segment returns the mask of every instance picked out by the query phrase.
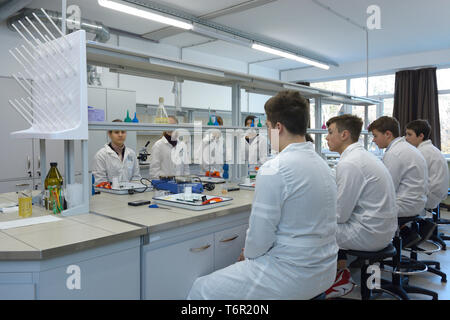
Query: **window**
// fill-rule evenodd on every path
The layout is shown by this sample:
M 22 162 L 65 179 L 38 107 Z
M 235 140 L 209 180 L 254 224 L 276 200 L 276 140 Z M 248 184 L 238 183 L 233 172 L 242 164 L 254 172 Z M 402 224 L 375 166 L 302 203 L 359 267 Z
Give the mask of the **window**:
M 450 154 L 450 94 L 440 94 L 439 97 L 439 108 L 441 136 L 441 151 L 446 154 Z
M 450 68 L 448 69 L 441 69 L 437 70 L 436 75 L 437 76 L 438 90 L 450 90 Z
M 394 98 L 383 99 L 384 104 L 383 113 L 384 116 L 388 116 L 392 117 L 393 115 Z
M 310 86 L 313 87 L 321 89 L 326 90 L 343 93 L 347 92 L 346 84 L 346 80 L 338 80 L 334 81 L 320 82 L 315 83 L 311 83 Z
M 395 75 L 394 74 L 390 75 L 377 76 L 369 77 L 369 96 L 375 96 L 393 94 L 395 90 Z M 350 80 L 350 86 L 351 90 L 350 91 L 352 95 L 361 96 L 366 96 L 366 78 L 365 77 L 361 78 L 355 78 Z

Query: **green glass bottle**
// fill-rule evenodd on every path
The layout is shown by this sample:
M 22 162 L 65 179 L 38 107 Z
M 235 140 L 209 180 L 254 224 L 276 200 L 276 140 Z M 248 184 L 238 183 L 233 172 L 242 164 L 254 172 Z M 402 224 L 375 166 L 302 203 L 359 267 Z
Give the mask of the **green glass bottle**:
M 45 180 L 44 185 L 46 191 L 45 204 L 46 208 L 53 211 L 53 204 L 55 203 L 60 206 L 62 201 L 61 197 L 61 191 L 63 184 L 63 180 L 62 176 L 57 168 L 57 162 L 49 163 L 51 167 L 47 175 Z

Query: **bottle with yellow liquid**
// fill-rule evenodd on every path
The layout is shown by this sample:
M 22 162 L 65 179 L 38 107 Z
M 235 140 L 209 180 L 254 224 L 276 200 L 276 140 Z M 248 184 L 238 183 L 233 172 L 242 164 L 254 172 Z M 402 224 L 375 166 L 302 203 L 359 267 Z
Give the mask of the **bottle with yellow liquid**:
M 23 218 L 27 218 L 31 216 L 32 214 L 32 192 L 30 186 L 30 184 L 26 183 L 22 184 L 20 184 L 16 185 L 17 189 L 18 198 L 19 216 Z
M 165 98 L 161 97 L 159 99 L 159 105 L 157 110 L 155 119 L 155 123 L 159 123 L 166 124 L 168 123 L 168 116 L 164 106 L 164 99 Z
M 61 193 L 62 188 L 63 184 L 63 179 L 57 167 L 57 163 L 55 162 L 49 164 L 51 167 L 48 173 L 44 183 L 45 190 L 45 205 L 48 210 L 52 210 L 55 213 L 61 213 L 63 209 L 63 202 L 64 200 Z

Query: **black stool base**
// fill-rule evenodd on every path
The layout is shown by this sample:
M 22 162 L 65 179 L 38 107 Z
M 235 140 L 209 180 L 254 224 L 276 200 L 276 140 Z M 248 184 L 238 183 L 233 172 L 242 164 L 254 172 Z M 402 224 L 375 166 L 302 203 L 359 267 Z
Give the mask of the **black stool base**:
M 382 288 L 396 295 L 402 299 L 403 300 L 410 300 L 408 293 L 413 293 L 427 295 L 433 298 L 431 299 L 433 300 L 438 300 L 438 294 L 435 292 L 426 289 L 408 285 L 406 284 L 398 285 L 383 279 L 381 281 Z

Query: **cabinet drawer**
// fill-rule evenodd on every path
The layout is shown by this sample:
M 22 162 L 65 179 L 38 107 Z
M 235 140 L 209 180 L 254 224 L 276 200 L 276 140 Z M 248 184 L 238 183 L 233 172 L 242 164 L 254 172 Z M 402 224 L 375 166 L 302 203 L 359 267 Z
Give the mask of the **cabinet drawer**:
M 246 232 L 248 225 L 247 224 L 235 227 L 218 232 L 214 234 L 215 241 L 214 256 L 214 270 L 221 269 L 230 265 L 236 262 L 244 246 L 245 242 Z
M 144 285 L 144 299 L 185 299 L 190 291 L 193 283 L 198 277 L 206 275 L 213 271 L 213 264 L 214 236 L 211 234 L 190 240 L 154 250 L 144 250 L 144 268 L 143 273 Z
M 64 266 L 48 270 L 40 273 L 39 286 L 39 299 L 129 299 L 139 299 L 140 295 L 140 267 L 139 262 L 140 252 L 140 248 L 138 247 L 82 261 L 75 261 Z M 75 273 L 72 269 L 67 268 L 72 265 L 79 266 L 79 273 Z M 80 289 L 74 286 L 75 275 L 79 279 Z

